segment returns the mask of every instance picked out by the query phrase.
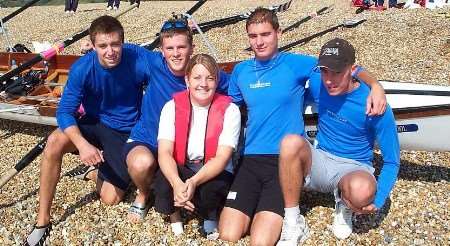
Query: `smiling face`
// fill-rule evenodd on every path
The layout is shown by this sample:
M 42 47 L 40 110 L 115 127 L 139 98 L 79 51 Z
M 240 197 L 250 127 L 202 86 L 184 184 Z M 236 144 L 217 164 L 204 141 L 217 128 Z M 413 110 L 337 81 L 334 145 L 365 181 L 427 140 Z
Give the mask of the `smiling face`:
M 340 95 L 350 92 L 354 87 L 355 83 L 353 83 L 352 74 L 351 76 L 352 70 L 352 65 L 347 65 L 341 72 L 336 72 L 325 67 L 320 67 L 322 80 L 324 85 L 327 90 L 329 95 L 333 96 Z
M 93 44 L 98 56 L 99 62 L 104 68 L 112 68 L 118 65 L 121 61 L 122 47 L 123 43 L 122 38 L 120 34 L 116 32 L 110 33 L 97 33 Z
M 210 72 L 203 64 L 197 64 L 192 67 L 191 73 L 185 76 L 186 84 L 190 94 L 191 103 L 196 106 L 205 106 L 209 105 L 212 101 L 214 96 L 217 85 L 217 80 L 216 75 Z
M 166 61 L 171 72 L 177 76 L 183 76 L 185 73 L 185 69 L 191 55 L 193 51 L 193 47 L 190 43 L 186 35 L 176 34 L 171 37 L 167 37 L 163 39 L 161 48 L 164 57 Z
M 268 22 L 259 23 L 251 24 L 247 27 L 247 33 L 249 40 L 250 45 L 255 54 L 255 58 L 259 60 L 267 60 L 273 57 L 278 51 L 278 40 L 281 36 L 281 32 L 280 29 L 276 29 Z

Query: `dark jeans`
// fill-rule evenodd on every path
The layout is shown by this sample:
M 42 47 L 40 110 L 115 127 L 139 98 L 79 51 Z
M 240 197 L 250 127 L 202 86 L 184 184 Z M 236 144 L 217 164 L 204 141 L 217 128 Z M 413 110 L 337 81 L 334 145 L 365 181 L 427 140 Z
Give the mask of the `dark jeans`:
M 395 7 L 397 4 L 397 0 L 389 0 L 389 7 Z M 384 4 L 384 0 L 378 0 L 376 1 L 378 6 L 382 6 Z
M 197 213 L 205 219 L 214 220 L 218 220 L 218 213 L 223 206 L 231 184 L 232 183 L 233 175 L 227 171 L 223 171 L 219 175 L 205 183 L 202 184 L 196 188 L 193 200 Z M 165 215 L 169 215 L 175 212 L 173 190 L 170 184 L 160 169 L 156 173 L 154 182 L 155 198 L 155 202 L 154 206 L 156 211 Z M 184 181 L 195 175 L 195 173 L 190 169 L 184 166 L 178 166 L 178 171 L 180 178 Z
M 115 7 L 119 8 L 120 2 L 120 0 L 108 0 L 108 4 L 107 6 Z
M 75 12 L 77 8 L 78 4 L 78 0 L 66 0 L 65 3 L 65 11 L 73 11 Z

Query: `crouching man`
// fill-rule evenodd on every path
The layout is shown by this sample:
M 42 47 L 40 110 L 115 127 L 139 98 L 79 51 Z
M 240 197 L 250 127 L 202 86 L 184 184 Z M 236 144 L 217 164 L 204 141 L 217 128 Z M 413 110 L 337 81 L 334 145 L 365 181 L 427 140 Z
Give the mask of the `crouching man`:
M 185 78 L 187 90 L 175 93 L 173 99 L 166 103 L 161 112 L 158 136 L 158 159 L 160 168 L 155 175 L 155 210 L 159 212 L 170 216 L 171 228 L 175 235 L 183 234 L 183 229 L 179 209 L 183 208 L 193 211 L 204 219 L 203 230 L 209 239 L 218 238 L 217 227 L 218 215 L 225 201 L 232 179 L 231 155 L 238 142 L 240 126 L 240 113 L 238 107 L 231 102 L 231 98 L 214 92 L 218 86 L 219 72 L 217 64 L 210 55 L 200 54 L 191 58 L 187 65 Z
M 305 219 L 300 213 L 299 208 L 300 192 L 302 188 L 327 193 L 334 193 L 336 200 L 335 213 L 332 229 L 335 236 L 340 239 L 348 238 L 352 232 L 352 213 L 365 214 L 374 213 L 383 206 L 396 181 L 400 162 L 399 145 L 395 122 L 392 109 L 388 106 L 384 114 L 377 116 L 366 116 L 366 99 L 371 91 L 366 84 L 357 80 L 352 77 L 352 72 L 360 67 L 355 66 L 355 51 L 352 45 L 343 39 L 333 39 L 324 45 L 319 56 L 319 63 L 322 79 L 322 83 L 310 88 L 312 95 L 316 95 L 315 101 L 318 102 L 318 113 L 319 117 L 317 143 L 313 148 L 302 136 L 292 135 L 286 136 L 281 143 L 279 175 L 285 203 L 285 214 L 281 237 L 277 245 L 296 245 L 307 238 L 309 231 Z M 374 169 L 372 165 L 374 144 L 376 140 L 383 156 L 384 163 L 377 181 L 373 175 Z

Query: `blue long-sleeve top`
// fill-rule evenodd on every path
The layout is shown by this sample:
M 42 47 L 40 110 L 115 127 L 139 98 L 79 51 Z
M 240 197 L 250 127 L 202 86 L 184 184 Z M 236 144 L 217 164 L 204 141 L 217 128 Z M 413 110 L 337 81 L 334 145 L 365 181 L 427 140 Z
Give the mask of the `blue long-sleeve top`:
M 141 115 L 138 121 L 131 131 L 130 140 L 142 142 L 146 143 L 155 148 L 157 147 L 157 138 L 161 111 L 165 103 L 172 99 L 173 94 L 180 91 L 186 90 L 186 84 L 184 76 L 175 76 L 170 70 L 161 52 L 149 52 L 145 57 L 147 66 L 150 71 L 149 76 L 149 81 L 143 99 L 141 109 Z M 220 70 L 217 92 L 226 93 L 228 88 L 228 74 Z
M 60 129 L 64 130 L 69 127 L 77 124 L 75 116 L 79 105 L 83 104 L 87 116 L 98 120 L 110 128 L 126 132 L 130 131 L 135 124 L 139 116 L 143 84 L 147 82 L 149 72 L 145 57 L 148 52 L 144 48 L 130 44 L 124 44 L 120 63 L 115 67 L 107 69 L 100 64 L 96 52 L 90 52 L 76 61 L 72 66 L 69 73 L 69 77 L 56 113 L 57 122 Z
M 318 115 L 319 117 L 317 141 L 318 139 L 318 148 L 337 156 L 354 160 L 372 166 L 373 156 L 373 151 L 375 140 L 378 144 L 382 154 L 384 162 L 377 183 L 377 189 L 373 203 L 377 208 L 381 208 L 384 204 L 392 189 L 397 179 L 400 163 L 400 149 L 395 121 L 392 109 L 388 106 L 385 113 L 379 116 L 369 116 L 365 114 L 366 108 L 366 100 L 370 90 L 368 86 L 360 81 L 359 87 L 348 93 L 336 96 L 330 96 L 322 83 L 316 85 L 312 84 L 309 89 L 313 91 L 311 94 L 319 97 L 314 100 L 318 103 Z

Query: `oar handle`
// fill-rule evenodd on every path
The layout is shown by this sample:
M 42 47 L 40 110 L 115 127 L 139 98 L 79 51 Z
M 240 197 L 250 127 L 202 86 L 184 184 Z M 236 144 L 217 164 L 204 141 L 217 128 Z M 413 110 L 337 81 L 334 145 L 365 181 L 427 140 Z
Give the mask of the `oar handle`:
M 12 168 L 6 172 L 0 179 L 0 189 L 10 180 L 19 172 L 14 168 Z
M 47 140 L 48 137 L 46 137 L 43 139 L 31 150 L 15 165 L 15 169 L 19 172 L 22 170 L 40 155 L 43 151 L 45 147 Z

